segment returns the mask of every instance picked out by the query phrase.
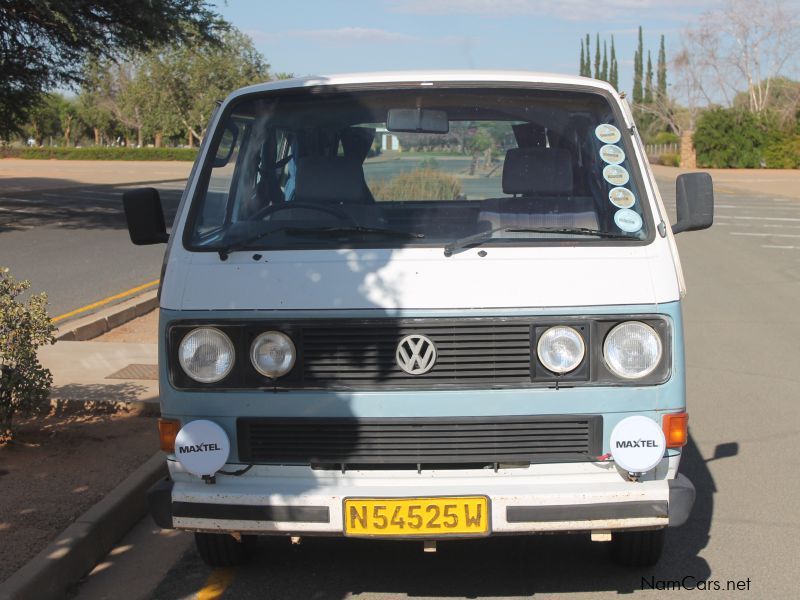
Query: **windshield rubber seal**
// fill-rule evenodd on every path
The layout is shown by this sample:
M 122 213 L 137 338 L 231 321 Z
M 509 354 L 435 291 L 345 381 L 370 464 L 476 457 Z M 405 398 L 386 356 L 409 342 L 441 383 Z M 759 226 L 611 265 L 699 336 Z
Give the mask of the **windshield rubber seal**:
M 240 103 L 256 98 L 288 96 L 300 93 L 341 92 L 418 89 L 422 81 L 426 82 L 426 89 L 526 89 L 548 91 L 571 91 L 599 95 L 606 100 L 616 121 L 625 126 L 621 129 L 623 146 L 626 156 L 635 157 L 636 168 L 630 170 L 638 189 L 646 193 L 646 187 L 632 136 L 635 125 L 628 124 L 624 114 L 613 95 L 606 89 L 588 85 L 507 81 L 457 81 L 435 82 L 431 85 L 423 78 L 418 82 L 385 82 L 350 84 L 334 84 L 251 91 L 231 95 L 223 106 L 210 142 L 206 158 L 198 175 L 181 236 L 184 249 L 190 252 L 207 253 L 218 253 L 223 246 L 196 246 L 191 243 L 191 233 L 196 225 L 201 197 L 201 190 L 207 190 L 213 165 L 213 158 L 225 129 L 221 127 Z M 624 240 L 609 238 L 590 239 L 576 238 L 542 238 L 526 240 L 515 238 L 511 240 L 514 247 L 550 247 L 573 246 L 623 247 L 648 246 L 655 240 L 657 227 L 648 197 L 646 202 L 641 202 L 649 233 L 644 239 Z M 394 248 L 401 248 L 406 246 L 388 246 L 384 244 L 359 242 L 321 248 L 316 244 L 305 247 L 301 244 L 271 251 L 280 251 Z M 431 248 L 442 247 L 448 243 L 439 241 L 413 244 L 412 248 Z M 500 240 L 491 240 L 481 245 L 491 247 L 497 245 Z M 270 250 L 266 248 L 245 248 L 240 251 Z

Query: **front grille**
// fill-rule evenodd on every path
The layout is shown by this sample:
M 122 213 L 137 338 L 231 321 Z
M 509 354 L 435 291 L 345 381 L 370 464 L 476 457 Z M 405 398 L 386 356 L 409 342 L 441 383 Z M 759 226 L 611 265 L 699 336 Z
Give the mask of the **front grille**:
M 359 466 L 392 465 L 424 465 L 526 463 L 584 460 L 599 455 L 602 441 L 602 420 L 600 416 L 571 415 L 567 416 L 535 416 L 357 419 L 347 418 L 241 418 L 237 420 L 239 461 L 250 463 Z
M 531 327 L 529 322 L 481 321 L 446 321 L 435 319 L 417 321 L 392 321 L 307 326 L 302 329 L 303 352 L 302 375 L 305 386 L 333 387 L 337 386 L 356 387 L 422 387 L 462 385 L 510 385 L 531 382 Z M 434 367 L 427 373 L 417 376 L 406 374 L 396 363 L 397 344 L 409 334 L 422 334 L 430 338 L 436 348 L 438 356 Z

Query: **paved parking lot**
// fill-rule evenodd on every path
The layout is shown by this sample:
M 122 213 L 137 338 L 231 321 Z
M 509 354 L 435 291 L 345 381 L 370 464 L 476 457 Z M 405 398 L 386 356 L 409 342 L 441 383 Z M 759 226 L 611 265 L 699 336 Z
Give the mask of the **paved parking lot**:
M 8 266 L 16 277 L 30 280 L 34 291 L 47 291 L 51 316 L 65 315 L 102 299 L 158 279 L 164 250 L 164 245 L 136 247 L 131 244 L 122 210 L 122 194 L 128 189 L 144 186 L 155 187 L 160 191 L 168 223 L 172 219 L 180 199 L 191 163 L 142 163 L 74 161 L 30 161 L 6 159 L 0 162 L 0 266 Z
M 573 597 L 610 598 L 629 593 L 652 597 L 671 582 L 680 581 L 699 588 L 682 592 L 691 596 L 733 597 L 728 585 L 736 587 L 735 597 L 793 597 L 800 544 L 800 519 L 795 500 L 800 494 L 794 450 L 800 429 L 800 405 L 798 401 L 800 317 L 797 310 L 800 294 L 800 186 L 786 186 L 762 195 L 725 183 L 718 187 L 716 225 L 709 231 L 680 234 L 678 240 L 689 289 L 685 304 L 689 406 L 692 435 L 681 468 L 697 485 L 698 497 L 690 522 L 669 534 L 664 557 L 658 566 L 639 574 L 610 565 L 604 545 L 590 542 L 587 536 L 550 536 L 441 543 L 436 554 L 423 554 L 421 543 L 308 538 L 293 547 L 287 539 L 263 539 L 252 563 L 236 570 L 212 570 L 201 563 L 187 534 L 159 535 L 150 521 L 144 521 L 79 591 L 81 598 L 114 598 L 124 588 L 127 596 L 168 599 L 201 597 L 307 599 L 482 598 Z M 674 171 L 658 169 L 659 183 L 670 210 L 674 210 Z

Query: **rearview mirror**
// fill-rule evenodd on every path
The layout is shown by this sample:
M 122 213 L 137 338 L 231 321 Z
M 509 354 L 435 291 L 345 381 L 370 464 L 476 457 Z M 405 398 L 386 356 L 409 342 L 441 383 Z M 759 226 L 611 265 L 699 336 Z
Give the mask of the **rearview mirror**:
M 676 201 L 677 221 L 672 227 L 673 234 L 685 231 L 702 230 L 710 227 L 713 223 L 714 202 L 712 178 L 709 174 L 697 172 L 679 175 L 676 181 Z
M 166 229 L 163 211 L 158 190 L 151 188 L 140 188 L 123 193 L 123 206 L 128 226 L 129 234 L 134 245 L 149 245 L 167 242 L 169 238 Z
M 449 123 L 446 111 L 423 109 L 419 108 L 413 109 L 396 108 L 388 110 L 387 121 L 387 129 L 392 132 L 432 133 L 445 134 L 449 132 Z

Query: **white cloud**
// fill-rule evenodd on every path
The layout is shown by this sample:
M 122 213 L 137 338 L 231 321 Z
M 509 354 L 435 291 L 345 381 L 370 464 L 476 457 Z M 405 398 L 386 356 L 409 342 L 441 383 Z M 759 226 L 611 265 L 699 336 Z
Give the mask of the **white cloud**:
M 696 8 L 709 7 L 718 4 L 720 0 L 605 0 L 601 1 L 595 0 L 394 0 L 390 8 L 396 12 L 420 15 L 439 15 L 472 14 L 497 17 L 505 17 L 519 15 L 553 16 L 567 20 L 611 20 L 626 17 L 641 16 L 641 11 L 666 11 L 658 16 L 670 15 L 676 18 L 682 18 L 678 9 L 683 6 Z
M 275 42 L 286 39 L 301 39 L 312 40 L 323 44 L 340 45 L 347 45 L 363 43 L 406 43 L 416 41 L 416 37 L 405 33 L 373 28 L 348 27 L 340 28 L 304 30 L 291 30 L 280 32 L 266 32 L 254 30 L 245 30 L 247 34 L 257 42 Z
M 372 28 L 350 27 L 344 27 L 335 29 L 297 30 L 288 32 L 288 35 L 295 37 L 302 37 L 337 43 L 346 42 L 410 42 L 416 39 L 414 36 L 404 33 Z

